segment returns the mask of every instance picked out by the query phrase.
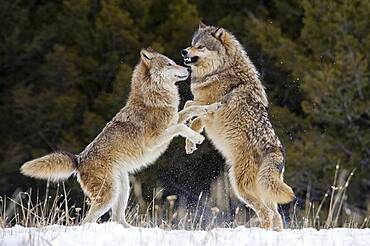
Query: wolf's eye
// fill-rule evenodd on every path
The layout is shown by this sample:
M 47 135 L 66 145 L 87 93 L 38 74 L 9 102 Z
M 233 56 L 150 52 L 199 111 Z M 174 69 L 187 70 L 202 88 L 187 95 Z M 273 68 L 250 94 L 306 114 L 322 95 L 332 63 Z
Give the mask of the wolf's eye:
M 200 45 L 196 48 L 199 49 L 203 49 L 205 47 L 202 45 Z
M 172 64 L 170 63 L 168 63 L 167 66 L 172 66 Z

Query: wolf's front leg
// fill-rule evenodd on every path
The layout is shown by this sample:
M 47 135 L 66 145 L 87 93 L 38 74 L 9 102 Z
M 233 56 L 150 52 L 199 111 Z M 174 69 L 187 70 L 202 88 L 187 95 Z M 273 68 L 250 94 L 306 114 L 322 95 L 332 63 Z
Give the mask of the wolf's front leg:
M 194 131 L 190 128 L 184 124 L 178 124 L 173 126 L 168 129 L 167 129 L 170 135 L 171 133 L 173 136 L 171 139 L 174 137 L 179 135 L 190 140 L 191 141 L 196 144 L 200 144 L 206 139 L 201 134 Z
M 177 124 L 172 126 L 165 130 L 165 132 L 156 140 L 155 147 L 153 148 L 159 147 L 166 143 L 170 141 L 175 137 L 180 135 L 181 136 L 188 139 L 192 142 L 196 144 L 201 144 L 204 140 L 205 138 L 200 134 L 194 131 L 190 128 L 184 124 Z
M 183 109 L 187 108 L 194 105 L 202 105 L 202 104 L 196 101 L 190 100 L 189 100 L 185 102 Z
M 203 116 L 209 113 L 213 113 L 217 111 L 222 105 L 220 102 L 218 102 L 208 105 L 193 105 L 196 103 L 193 101 L 188 101 L 185 105 L 183 110 L 179 112 L 179 117 L 178 122 L 179 124 L 184 123 L 185 123 L 192 118 L 196 116 L 198 117 Z
M 190 128 L 194 131 L 198 133 L 200 133 L 202 132 L 204 128 L 204 123 L 203 125 L 202 118 L 200 117 L 198 117 L 193 120 L 192 120 L 190 124 Z M 197 150 L 196 144 L 188 139 L 186 139 L 185 142 L 185 146 L 186 154 L 191 154 L 196 150 Z

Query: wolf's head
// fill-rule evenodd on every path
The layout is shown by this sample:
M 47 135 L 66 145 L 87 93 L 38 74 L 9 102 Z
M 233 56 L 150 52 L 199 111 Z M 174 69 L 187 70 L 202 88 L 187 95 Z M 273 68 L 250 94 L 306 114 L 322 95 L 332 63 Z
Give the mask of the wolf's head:
M 184 59 L 184 64 L 191 67 L 192 73 L 192 77 L 199 79 L 209 75 L 215 74 L 231 65 L 240 58 L 246 57 L 244 49 L 232 34 L 224 29 L 212 26 L 208 26 L 202 23 L 200 23 L 199 27 L 193 36 L 191 46 L 182 50 L 181 53 Z
M 178 65 L 171 59 L 157 52 L 150 48 L 142 49 L 140 53 L 141 65 L 144 65 L 143 68 L 145 71 L 147 76 L 149 76 L 149 82 L 161 86 L 159 85 L 165 86 L 174 84 L 178 81 L 182 81 L 187 79 L 189 75 L 189 69 L 185 67 Z
M 140 53 L 140 61 L 133 72 L 130 97 L 137 97 L 137 96 L 143 100 L 145 104 L 153 106 L 178 106 L 179 100 L 178 90 L 175 84 L 178 81 L 182 81 L 187 79 L 190 73 L 188 68 L 178 65 L 173 61 L 167 57 L 157 52 L 150 48 L 146 49 L 142 49 Z

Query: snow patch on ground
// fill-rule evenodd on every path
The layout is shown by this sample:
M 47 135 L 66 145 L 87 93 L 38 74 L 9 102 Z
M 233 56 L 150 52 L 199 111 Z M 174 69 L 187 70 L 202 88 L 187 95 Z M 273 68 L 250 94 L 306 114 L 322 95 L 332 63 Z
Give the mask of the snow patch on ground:
M 177 230 L 167 231 L 157 228 L 135 228 L 125 229 L 121 225 L 114 223 L 105 223 L 103 224 L 88 224 L 81 226 L 66 227 L 54 225 L 41 228 L 25 228 L 20 226 L 16 226 L 12 228 L 0 229 L 0 245 L 54 245 L 58 246 L 81 245 L 98 245 L 157 246 L 193 246 L 197 245 L 212 246 L 221 246 L 256 245 L 273 246 L 277 245 L 288 246 L 293 245 L 306 246 L 311 245 L 316 246 L 323 245 L 327 246 L 370 245 L 370 229 L 352 229 L 340 228 L 318 231 L 314 229 L 286 230 L 280 232 L 268 231 L 258 228 L 250 228 L 240 227 L 233 229 L 229 229 L 221 228 L 208 231 L 193 231 Z

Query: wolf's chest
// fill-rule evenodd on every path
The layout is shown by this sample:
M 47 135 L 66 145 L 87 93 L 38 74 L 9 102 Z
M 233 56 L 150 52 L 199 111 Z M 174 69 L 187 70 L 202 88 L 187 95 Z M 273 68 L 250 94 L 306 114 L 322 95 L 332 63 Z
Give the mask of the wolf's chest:
M 225 126 L 218 118 L 216 114 L 215 116 L 207 118 L 204 121 L 205 131 L 208 137 L 216 148 L 216 149 L 220 151 L 223 156 L 227 159 L 231 159 L 232 146 L 231 145 L 228 138 L 227 137 L 227 129 L 225 129 Z

